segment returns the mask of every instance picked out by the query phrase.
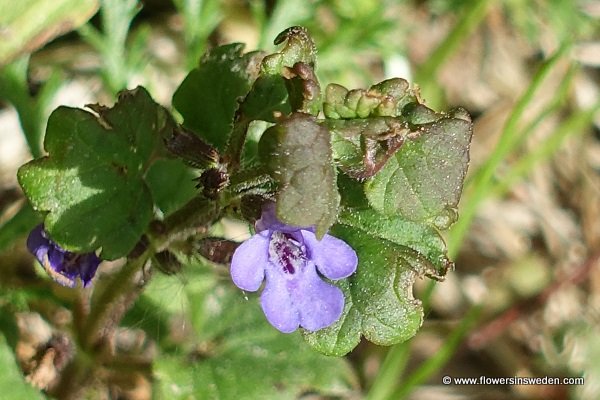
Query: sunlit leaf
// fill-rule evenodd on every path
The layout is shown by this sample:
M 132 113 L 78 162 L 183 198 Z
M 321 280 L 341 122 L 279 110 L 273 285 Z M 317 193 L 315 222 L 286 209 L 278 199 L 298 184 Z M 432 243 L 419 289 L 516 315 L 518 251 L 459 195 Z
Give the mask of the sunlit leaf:
M 235 113 L 241 100 L 246 96 L 258 71 L 261 56 L 257 53 L 243 54 L 244 44 L 235 43 L 218 47 L 212 50 L 203 57 L 198 67 L 190 72 L 173 95 L 173 105 L 184 118 L 184 125 L 198 134 L 220 150 L 224 149 L 232 130 Z
M 101 248 L 104 259 L 114 259 L 122 256 L 132 249 L 151 219 L 153 203 L 149 190 L 143 179 L 143 175 L 153 160 L 167 131 L 172 130 L 172 122 L 167 111 L 152 101 L 146 90 L 140 87 L 134 90 L 122 92 L 114 107 L 92 106 L 98 115 L 79 109 L 61 107 L 54 111 L 49 120 L 44 146 L 49 155 L 30 162 L 20 168 L 18 175 L 19 181 L 35 210 L 46 213 L 45 227 L 55 241 L 68 250 L 86 253 Z
M 304 334 L 305 338 L 316 349 L 328 355 L 345 355 L 358 344 L 361 334 L 376 344 L 389 345 L 404 341 L 413 336 L 421 325 L 422 317 L 421 302 L 413 298 L 412 285 L 417 278 L 427 276 L 437 279 L 442 279 L 453 264 L 447 259 L 445 243 L 434 227 L 421 223 L 411 222 L 400 216 L 386 217 L 370 209 L 344 209 L 339 216 L 340 225 L 335 225 L 331 232 L 352 246 L 357 253 L 359 261 L 357 272 L 347 280 L 338 283 L 344 292 L 346 299 L 345 308 L 341 318 L 333 325 L 317 332 Z

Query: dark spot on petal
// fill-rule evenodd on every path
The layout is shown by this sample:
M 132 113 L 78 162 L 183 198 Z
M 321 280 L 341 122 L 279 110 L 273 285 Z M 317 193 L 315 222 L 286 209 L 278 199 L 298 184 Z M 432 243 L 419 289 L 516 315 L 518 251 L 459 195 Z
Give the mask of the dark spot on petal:
M 277 231 L 272 233 L 269 245 L 269 260 L 281 268 L 283 272 L 290 274 L 294 274 L 298 268 L 304 267 L 307 259 L 303 245 L 294 239 L 291 235 Z

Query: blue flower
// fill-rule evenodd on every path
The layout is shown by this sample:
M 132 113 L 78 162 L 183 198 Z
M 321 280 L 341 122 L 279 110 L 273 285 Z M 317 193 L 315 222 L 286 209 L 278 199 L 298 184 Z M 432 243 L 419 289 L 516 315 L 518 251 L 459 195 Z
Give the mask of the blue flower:
M 27 240 L 27 246 L 30 252 L 34 255 L 44 268 L 49 275 L 58 283 L 64 286 L 75 287 L 77 283 L 77 276 L 81 279 L 85 288 L 91 281 L 101 261 L 94 253 L 89 253 L 79 254 L 64 250 L 57 244 L 51 240 L 41 224 L 31 231 Z
M 327 234 L 321 240 L 317 240 L 312 228 L 295 227 L 284 224 L 275 217 L 274 204 L 270 203 L 263 208 L 262 217 L 257 221 L 255 226 L 257 233 L 238 247 L 233 255 L 231 263 L 231 277 L 236 286 L 247 291 L 258 291 L 264 279 L 266 281 L 261 297 L 261 305 L 267 319 L 274 327 L 286 334 L 295 331 L 299 326 L 309 331 L 314 331 L 327 327 L 338 320 L 344 308 L 344 295 L 339 288 L 323 280 L 321 275 L 331 280 L 339 280 L 349 276 L 355 272 L 358 260 L 355 251 L 343 241 Z

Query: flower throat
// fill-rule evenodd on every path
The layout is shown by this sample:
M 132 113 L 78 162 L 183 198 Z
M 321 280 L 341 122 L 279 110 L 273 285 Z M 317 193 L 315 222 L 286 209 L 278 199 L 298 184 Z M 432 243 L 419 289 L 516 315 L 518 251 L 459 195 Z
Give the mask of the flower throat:
M 297 241 L 289 234 L 278 231 L 272 233 L 269 245 L 269 260 L 273 263 L 281 268 L 284 273 L 292 275 L 300 268 L 304 266 L 306 262 L 304 247 L 301 243 Z

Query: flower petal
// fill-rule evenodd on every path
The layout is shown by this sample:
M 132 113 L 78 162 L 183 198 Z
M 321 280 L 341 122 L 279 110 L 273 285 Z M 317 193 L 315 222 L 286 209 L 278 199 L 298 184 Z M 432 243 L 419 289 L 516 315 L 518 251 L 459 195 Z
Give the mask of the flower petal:
M 298 310 L 294 304 L 292 296 L 296 294 L 290 292 L 287 284 L 294 283 L 283 278 L 278 274 L 271 271 L 267 270 L 267 281 L 261 296 L 261 305 L 264 313 L 269 323 L 279 330 L 284 333 L 290 333 L 294 331 L 299 327 L 300 321 Z
M 59 249 L 53 244 L 49 249 L 47 255 L 41 263 L 48 275 L 56 282 L 64 286 L 74 288 L 77 284 L 77 280 L 78 272 L 76 268 L 68 269 L 66 267 L 65 252 Z
M 49 240 L 43 235 L 43 225 L 39 223 L 30 233 L 27 239 L 27 247 L 30 252 L 35 255 L 39 262 L 42 263 L 46 254 L 47 254 L 51 245 Z
M 344 296 L 341 290 L 337 287 L 323 281 L 316 272 L 315 266 L 311 263 L 308 263 L 304 271 L 304 275 L 302 279 L 302 285 L 294 296 L 298 310 L 300 310 L 300 325 L 305 329 L 309 331 L 315 331 L 326 327 L 337 321 L 341 316 L 344 306 Z
M 309 228 L 304 228 L 288 225 L 280 221 L 276 216 L 276 207 L 275 203 L 270 202 L 263 205 L 261 217 L 255 224 L 255 228 L 257 232 L 261 232 L 266 230 L 277 231 L 288 233 L 294 232 L 300 229 L 311 229 Z
M 348 277 L 355 272 L 357 266 L 358 260 L 356 253 L 348 244 L 339 239 L 327 234 L 319 241 L 312 231 L 302 230 L 304 242 L 310 252 L 309 256 L 314 262 L 321 273 L 329 279 L 336 280 Z
M 99 265 L 101 261 L 96 255 L 95 253 L 87 253 L 89 254 L 82 255 L 79 261 L 79 274 L 85 288 L 88 286 L 94 276 Z
M 230 274 L 235 285 L 244 290 L 250 291 L 254 291 L 258 290 L 264 278 L 264 270 L 268 262 L 269 234 L 256 234 L 237 247 L 232 257 Z

